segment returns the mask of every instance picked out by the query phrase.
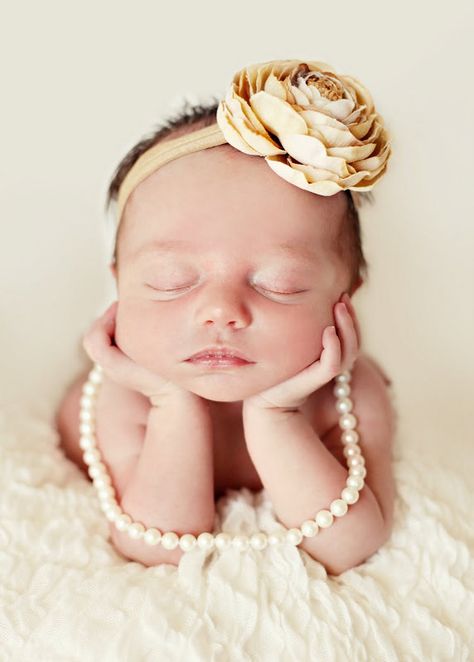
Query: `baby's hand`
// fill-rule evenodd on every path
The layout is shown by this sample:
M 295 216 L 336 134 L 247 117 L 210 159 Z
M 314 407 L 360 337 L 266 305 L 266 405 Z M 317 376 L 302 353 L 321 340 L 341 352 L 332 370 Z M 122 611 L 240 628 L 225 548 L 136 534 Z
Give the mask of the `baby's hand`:
M 244 400 L 243 411 L 249 408 L 295 410 L 302 406 L 312 392 L 317 390 L 343 371 L 352 369 L 360 348 L 360 331 L 355 312 L 346 292 L 334 306 L 334 315 L 337 327 L 331 326 L 325 327 L 322 338 L 323 348 L 320 358 L 295 375 L 277 385 Z
M 126 355 L 117 345 L 114 340 L 116 320 L 117 301 L 110 305 L 102 316 L 95 320 L 87 333 L 83 336 L 83 346 L 86 352 L 93 361 L 102 367 L 104 374 L 116 383 L 139 392 L 148 397 L 153 406 L 160 406 L 171 397 L 177 397 L 189 399 L 200 399 L 196 395 L 163 378 L 138 364 Z

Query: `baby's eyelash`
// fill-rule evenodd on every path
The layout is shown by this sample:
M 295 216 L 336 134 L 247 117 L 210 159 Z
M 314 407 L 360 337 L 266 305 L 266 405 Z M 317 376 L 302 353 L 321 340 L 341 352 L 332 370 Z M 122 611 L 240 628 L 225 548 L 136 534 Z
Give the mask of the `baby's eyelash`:
M 259 287 L 258 289 L 272 294 L 284 296 L 288 296 L 307 292 L 309 290 L 302 290 L 294 291 L 282 292 L 271 290 L 267 288 Z M 179 292 L 179 291 L 188 289 L 192 286 L 185 286 L 178 288 L 165 289 L 161 288 L 156 288 L 150 285 L 147 286 L 156 291 L 166 292 L 168 293 Z
M 259 288 L 262 289 L 264 291 L 269 292 L 274 294 L 285 295 L 292 295 L 306 292 L 307 290 L 294 291 L 288 292 L 281 292 L 270 290 L 266 288 Z

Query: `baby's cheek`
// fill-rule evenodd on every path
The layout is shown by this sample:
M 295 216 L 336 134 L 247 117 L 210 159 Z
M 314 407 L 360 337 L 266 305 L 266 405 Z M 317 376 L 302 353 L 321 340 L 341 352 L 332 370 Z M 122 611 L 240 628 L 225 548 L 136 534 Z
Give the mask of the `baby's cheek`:
M 290 372 L 298 369 L 302 369 L 318 358 L 322 350 L 322 323 L 319 318 L 317 320 L 312 314 L 304 317 L 295 318 L 280 337 L 281 341 L 282 350 L 280 358 L 281 365 L 287 364 Z M 288 324 L 291 319 L 289 315 L 287 320 L 281 324 Z
M 138 307 L 132 303 L 119 301 L 116 318 L 115 341 L 122 351 L 132 358 L 135 358 L 137 353 L 142 345 L 146 335 L 146 326 L 144 323 L 143 315 Z
M 128 302 L 122 306 L 122 310 L 117 314 L 116 341 L 121 350 L 133 360 L 145 366 L 158 372 L 166 369 L 166 365 L 170 355 L 170 339 L 176 335 L 169 326 L 169 320 L 157 314 L 156 310 L 151 309 L 146 303 L 142 305 L 132 302 Z

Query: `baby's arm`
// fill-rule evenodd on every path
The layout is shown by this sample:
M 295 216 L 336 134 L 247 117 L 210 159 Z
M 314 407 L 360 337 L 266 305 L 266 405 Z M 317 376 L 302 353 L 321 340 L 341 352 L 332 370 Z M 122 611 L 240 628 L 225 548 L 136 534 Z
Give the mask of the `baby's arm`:
M 164 405 L 150 407 L 142 450 L 124 490 L 120 504 L 122 509 L 135 521 L 141 522 L 146 528 L 155 527 L 162 532 L 173 531 L 179 535 L 192 532 L 196 537 L 203 531 L 213 532 L 215 513 L 213 467 L 213 445 L 212 422 L 207 404 L 203 401 L 178 396 L 168 399 Z M 126 532 L 120 532 L 110 523 L 112 542 L 124 556 L 148 566 L 169 563 L 177 565 L 184 552 L 178 547 L 173 550 L 166 550 L 161 544 L 150 546 L 142 540 L 133 540 Z
M 115 333 L 117 305 L 115 301 L 100 318 L 95 321 L 83 340 L 84 348 L 92 360 L 99 364 L 108 378 L 149 398 L 150 404 L 144 438 L 138 455 L 127 471 L 119 501 L 121 507 L 132 520 L 140 523 L 146 528 L 154 527 L 163 532 L 172 531 L 179 535 L 213 530 L 215 514 L 213 467 L 213 430 L 208 401 L 164 378 L 128 357 L 116 343 Z M 127 557 L 147 565 L 155 565 L 164 562 L 177 564 L 183 552 L 179 547 L 169 551 L 160 544 L 150 546 L 142 539 L 134 540 L 125 532 L 120 531 L 110 522 L 112 542 Z M 103 439 L 109 436 L 107 429 L 102 435 Z

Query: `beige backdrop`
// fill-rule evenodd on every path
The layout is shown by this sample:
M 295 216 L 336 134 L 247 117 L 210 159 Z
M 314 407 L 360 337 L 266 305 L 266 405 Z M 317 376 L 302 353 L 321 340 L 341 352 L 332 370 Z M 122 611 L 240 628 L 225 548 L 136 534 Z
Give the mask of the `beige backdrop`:
M 2 366 L 0 373 L 0 398 L 31 410 L 53 412 L 66 386 L 87 361 L 79 341 L 94 317 L 115 298 L 114 284 L 107 267 L 103 206 L 108 182 L 116 165 L 130 146 L 177 107 L 182 99 L 199 100 L 224 92 L 234 72 L 247 64 L 272 59 L 306 58 L 325 61 L 365 82 L 394 137 L 390 170 L 374 192 L 376 204 L 361 211 L 366 253 L 370 266 L 370 279 L 353 298 L 362 323 L 364 350 L 380 361 L 393 380 L 403 443 L 418 444 L 470 478 L 474 468 L 472 410 L 474 390 L 473 219 L 472 171 L 474 102 L 472 76 L 474 22 L 471 2 L 456 0 L 446 3 L 412 2 L 384 3 L 368 0 L 363 3 L 299 2 L 291 15 L 289 2 L 239 0 L 236 4 L 101 1 L 74 3 L 45 0 L 41 2 L 3 3 L 0 49 L 2 76 L 0 185 L 2 222 L 0 261 Z

